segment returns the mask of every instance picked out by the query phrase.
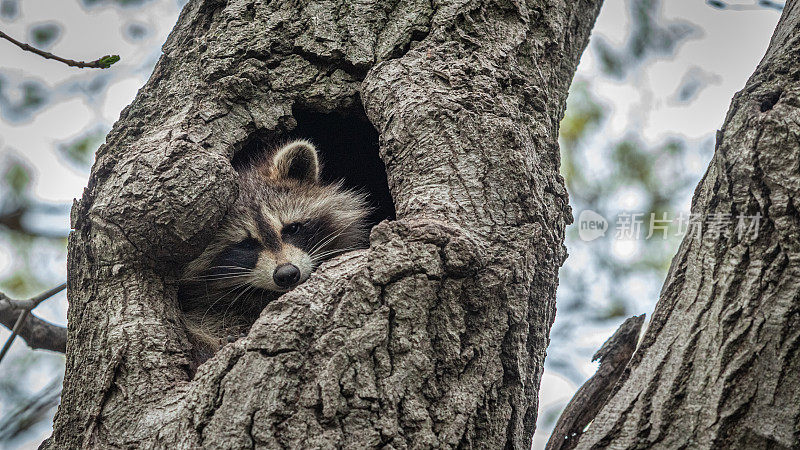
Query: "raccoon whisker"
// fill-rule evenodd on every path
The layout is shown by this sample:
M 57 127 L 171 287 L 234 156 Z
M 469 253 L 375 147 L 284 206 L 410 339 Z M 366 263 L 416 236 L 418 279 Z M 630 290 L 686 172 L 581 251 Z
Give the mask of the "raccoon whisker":
M 245 299 L 243 299 L 243 302 L 247 302 L 252 299 L 253 295 L 257 292 L 257 288 L 254 287 L 256 286 L 251 286 L 254 288 L 250 289 L 250 290 Z
M 224 298 L 229 294 L 242 287 L 247 286 L 247 283 L 243 282 L 238 284 L 218 297 L 216 300 L 214 300 L 204 312 L 200 319 L 201 326 L 204 322 L 205 318 L 211 310 L 220 300 Z
M 234 288 L 222 295 L 211 303 L 208 308 L 204 311 L 202 316 L 200 316 L 200 324 L 201 326 L 205 324 L 206 318 L 206 317 L 213 307 L 223 298 L 229 293 L 234 291 L 239 288 L 238 287 Z
M 206 270 L 213 270 L 217 269 L 222 270 L 232 270 L 232 273 L 236 273 L 247 272 L 253 269 L 251 268 L 244 267 L 240 266 L 236 266 L 222 265 L 220 266 L 212 266 L 208 269 Z
M 337 237 L 341 236 L 350 226 L 355 223 L 359 219 L 354 219 L 346 224 L 341 226 L 338 231 L 330 233 L 313 247 L 309 253 L 313 253 L 323 248 L 327 245 L 334 241 Z
M 214 281 L 219 280 L 239 278 L 246 277 L 250 275 L 250 271 L 245 272 L 232 274 L 213 275 L 201 276 L 195 278 L 195 280 L 204 281 Z
M 354 247 L 353 249 L 343 249 L 342 251 L 316 258 L 317 259 L 312 259 L 311 263 L 313 271 L 317 270 L 320 265 L 324 262 L 330 259 L 348 251 L 358 249 L 358 247 Z
M 265 305 L 264 303 L 264 299 L 261 295 L 262 289 L 256 288 L 254 287 L 250 292 L 245 300 L 247 303 L 248 309 L 253 316 L 257 318 L 259 316 Z M 253 300 L 255 296 L 255 302 Z
M 363 220 L 370 211 L 365 194 L 345 190 L 341 183 L 327 184 L 321 180 L 318 156 L 314 146 L 305 140 L 298 140 L 270 150 L 237 171 L 241 195 L 231 204 L 212 241 L 194 261 L 186 267 L 178 286 L 179 306 L 185 314 L 190 341 L 198 352 L 198 364 L 222 345 L 228 336 L 238 336 L 252 325 L 266 305 L 286 292 L 276 284 L 273 266 L 286 259 L 303 267 L 301 274 L 307 277 L 309 265 L 312 271 L 321 261 L 359 247 L 369 232 Z M 295 238 L 289 238 L 293 233 L 277 226 L 289 217 L 307 225 L 306 231 Z M 284 249 L 284 243 L 296 247 Z M 268 232 L 270 226 L 276 233 Z
M 248 284 L 251 277 L 243 275 L 239 276 L 224 277 L 208 279 L 189 279 L 181 281 L 187 285 L 192 284 L 203 286 L 208 290 L 215 291 L 219 291 L 220 289 L 224 289 L 228 287 L 241 286 Z M 213 282 L 217 287 L 215 290 L 212 285 Z
M 209 275 L 204 275 L 192 277 L 185 277 L 180 281 L 212 281 L 226 279 L 239 278 L 248 276 L 250 273 L 251 272 L 244 272 L 231 274 Z
M 360 219 L 359 217 L 355 217 L 347 223 L 343 225 L 337 230 L 330 233 L 321 239 L 309 252 L 309 254 L 313 253 L 318 250 L 332 241 L 337 237 L 343 232 Z
M 336 231 L 330 233 L 314 246 L 312 248 L 308 253 L 311 255 L 325 246 L 334 240 L 338 237 L 354 223 L 360 219 L 358 218 L 354 218 L 347 223 L 342 226 Z
M 225 327 L 225 319 L 227 316 L 227 314 L 233 304 L 246 293 L 251 290 L 254 289 L 254 285 L 247 285 L 228 305 L 224 312 L 222 314 L 222 322 L 223 330 Z
M 331 238 L 334 233 L 340 233 L 344 229 L 352 225 L 357 218 L 355 218 L 348 223 L 343 225 L 335 230 L 332 231 L 319 239 L 320 229 L 316 229 L 314 233 L 311 237 L 311 241 L 316 243 L 308 252 L 309 254 L 313 253 L 318 250 L 325 245 L 330 242 Z M 332 237 L 335 238 L 335 236 Z
M 207 270 L 220 269 L 237 269 L 236 271 L 232 271 L 227 273 L 219 274 L 203 274 L 191 277 L 185 276 L 180 280 L 193 280 L 210 279 L 216 277 L 234 275 L 245 275 L 251 272 L 252 270 L 244 267 L 236 266 L 213 266 Z
M 242 298 L 241 303 L 248 304 L 250 304 L 247 302 L 250 302 L 253 297 L 259 290 L 260 289 L 255 286 L 251 285 L 249 290 L 246 291 L 246 295 Z M 255 315 L 257 318 L 260 313 L 260 308 L 259 310 L 255 312 Z
M 322 262 L 322 260 L 332 256 L 340 254 L 361 248 L 353 245 L 353 247 L 344 248 L 332 250 L 324 251 L 326 252 L 317 253 L 309 255 L 312 261 L 318 262 Z
M 354 223 L 358 219 L 353 219 L 348 223 L 339 228 L 338 231 L 331 233 L 313 247 L 308 253 L 310 254 L 314 254 L 316 253 L 338 237 Z
M 319 255 L 323 254 L 332 253 L 343 252 L 361 248 L 364 248 L 355 244 L 354 246 L 337 248 L 333 249 L 324 250 L 320 249 L 310 254 L 311 255 Z

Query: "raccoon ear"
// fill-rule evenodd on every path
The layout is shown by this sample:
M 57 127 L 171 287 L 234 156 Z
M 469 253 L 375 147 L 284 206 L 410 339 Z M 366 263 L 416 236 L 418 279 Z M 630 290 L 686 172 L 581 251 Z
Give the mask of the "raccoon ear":
M 317 182 L 319 179 L 319 163 L 317 153 L 315 147 L 309 142 L 305 140 L 298 140 L 285 145 L 277 151 L 273 158 L 271 171 L 273 176 L 278 179 L 290 179 L 303 182 Z

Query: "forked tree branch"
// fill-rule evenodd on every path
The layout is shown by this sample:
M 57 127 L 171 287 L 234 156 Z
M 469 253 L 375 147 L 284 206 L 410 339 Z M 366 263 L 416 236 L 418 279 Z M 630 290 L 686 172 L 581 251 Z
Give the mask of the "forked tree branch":
M 62 284 L 56 287 L 30 299 L 18 300 L 8 298 L 5 294 L 0 293 L 0 323 L 13 331 L 0 352 L 0 362 L 2 360 L 17 335 L 23 338 L 29 347 L 36 349 L 43 349 L 65 353 L 67 333 L 66 328 L 56 325 L 32 315 L 30 312 L 41 303 L 64 289 L 67 284 Z

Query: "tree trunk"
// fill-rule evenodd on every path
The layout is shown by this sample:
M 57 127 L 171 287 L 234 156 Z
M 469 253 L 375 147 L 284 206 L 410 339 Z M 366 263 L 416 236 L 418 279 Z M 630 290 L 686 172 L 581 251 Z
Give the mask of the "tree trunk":
M 554 306 L 558 268 L 565 258 L 564 229 L 572 218 L 559 168 L 557 137 L 568 88 L 602 1 L 375 1 L 264 2 L 260 0 L 191 0 L 184 9 L 149 82 L 126 109 L 100 149 L 84 197 L 73 206 L 69 254 L 69 295 L 67 364 L 62 401 L 47 448 L 109 447 L 214 448 L 424 447 L 529 448 L 536 417 L 536 399 Z M 326 265 L 305 284 L 269 305 L 246 337 L 225 347 L 192 376 L 188 343 L 176 301 L 177 280 L 184 265 L 199 254 L 238 192 L 232 161 L 260 141 L 274 141 L 308 132 L 320 123 L 299 121 L 300 116 L 322 117 L 331 112 L 376 129 L 398 219 L 374 227 L 369 250 L 347 254 Z M 340 130 L 322 130 L 333 138 Z
M 800 448 L 800 212 L 800 64 L 800 7 L 797 1 L 788 1 L 767 53 L 744 89 L 735 96 L 723 127 L 717 134 L 716 151 L 709 168 L 694 195 L 692 213 L 703 220 L 702 232 L 687 234 L 672 265 L 647 332 L 628 369 L 628 375 L 579 442 L 577 448 L 696 448 L 759 449 Z M 717 234 L 709 224 L 722 218 L 731 219 Z M 737 229 L 740 216 L 744 216 L 744 227 Z M 748 229 L 757 219 L 759 230 Z

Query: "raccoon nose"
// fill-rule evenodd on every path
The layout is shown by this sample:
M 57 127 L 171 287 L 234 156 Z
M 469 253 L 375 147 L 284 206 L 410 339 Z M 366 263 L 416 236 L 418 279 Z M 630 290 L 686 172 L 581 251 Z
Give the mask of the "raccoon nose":
M 301 273 L 298 267 L 290 263 L 285 263 L 276 268 L 273 274 L 273 279 L 278 286 L 284 288 L 292 286 L 300 280 Z

